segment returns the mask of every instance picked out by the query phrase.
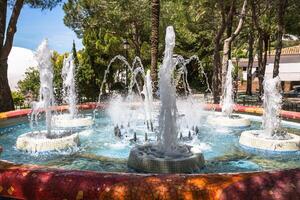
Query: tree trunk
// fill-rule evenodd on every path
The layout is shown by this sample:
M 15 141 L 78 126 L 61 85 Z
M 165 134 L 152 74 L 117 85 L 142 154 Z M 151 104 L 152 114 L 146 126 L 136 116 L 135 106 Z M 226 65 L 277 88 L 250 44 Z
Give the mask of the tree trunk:
M 2 0 L 0 4 L 0 12 L 1 10 L 0 17 L 0 112 L 8 111 L 10 110 L 14 110 L 14 106 L 11 92 L 9 84 L 7 74 L 8 66 L 7 62 L 9 53 L 10 53 L 13 43 L 14 36 L 17 30 L 17 27 L 16 27 L 20 12 L 23 6 L 24 0 L 16 0 L 14 5 L 10 19 L 7 28 L 4 42 L 4 38 L 6 22 L 5 24 L 4 19 L 6 20 L 6 12 L 7 6 L 6 8 L 3 6 L 7 5 L 7 0 Z
M 266 33 L 261 33 L 259 37 L 258 46 L 258 67 L 259 89 L 259 96 L 261 97 L 264 92 L 263 84 L 265 73 L 267 62 L 267 57 L 269 45 L 269 40 L 270 36 Z
M 231 37 L 232 33 L 233 25 L 233 18 L 234 14 L 232 14 L 236 11 L 234 10 L 235 8 L 235 2 L 234 0 L 232 6 L 227 6 L 229 7 L 225 10 L 230 14 L 227 15 L 230 15 L 226 18 L 228 18 L 227 21 L 226 34 L 227 38 Z M 231 46 L 229 46 L 228 54 L 228 58 L 231 59 Z
M 263 53 L 263 38 L 261 32 L 258 39 L 257 55 L 258 53 L 258 71 L 259 87 L 259 95 L 260 97 L 263 93 L 263 86 L 264 74 L 265 74 L 264 70 Z
M 8 67 L 7 60 L 3 59 L 0 62 L 0 111 L 3 112 L 7 111 L 14 110 L 14 105 L 12 97 L 11 92 L 8 81 L 7 72 Z
M 268 59 L 268 55 L 269 43 L 270 35 L 266 33 L 264 33 L 263 38 L 263 49 L 264 47 L 263 53 L 264 51 L 263 56 L 263 72 L 265 72 L 266 67 Z
M 247 85 L 246 94 L 248 95 L 252 95 L 252 75 L 253 63 L 254 59 L 253 54 L 254 36 L 253 29 L 254 28 L 250 27 L 249 35 L 248 46 L 249 44 L 248 51 L 248 58 L 247 75 Z
M 276 51 L 275 55 L 273 73 L 273 77 L 275 77 L 279 75 L 279 66 L 281 53 L 282 45 L 282 39 L 284 28 L 284 18 L 285 12 L 288 2 L 288 0 L 279 0 L 278 3 L 278 13 L 277 17 L 278 21 L 277 28 L 277 36 L 276 47 Z
M 141 42 L 140 29 L 137 23 L 135 22 L 133 22 L 131 26 L 132 26 L 132 41 L 133 43 L 136 56 L 141 57 Z
M 221 76 L 222 82 L 222 91 L 224 91 L 224 89 L 226 78 L 227 69 L 228 65 L 228 61 L 230 56 L 229 55 L 231 47 L 231 44 L 232 42 L 240 32 L 243 24 L 246 13 L 247 0 L 244 0 L 244 2 L 242 8 L 238 25 L 236 29 L 232 35 L 224 41 L 223 53 L 222 70 L 222 78 Z
M 213 102 L 217 105 L 220 101 L 221 87 L 221 59 L 220 55 L 221 43 L 222 36 L 226 28 L 225 10 L 224 7 L 224 0 L 222 0 L 219 2 L 220 4 L 221 15 L 222 19 L 221 24 L 214 39 L 213 63 L 213 73 L 212 82 L 213 98 Z
M 0 55 L 1 53 L 1 49 L 2 49 L 5 37 L 6 20 L 7 8 L 7 0 L 1 0 L 0 5 Z
M 159 37 L 159 28 L 160 8 L 160 1 L 158 0 L 152 0 L 151 3 L 151 77 L 154 84 L 154 91 L 157 91 L 158 71 L 158 57 Z
M 215 39 L 214 47 L 213 60 L 213 78 L 212 83 L 213 95 L 213 99 L 214 103 L 218 104 L 220 102 L 221 84 L 220 76 L 221 63 L 221 59 L 219 51 L 221 46 L 220 41 L 220 40 Z

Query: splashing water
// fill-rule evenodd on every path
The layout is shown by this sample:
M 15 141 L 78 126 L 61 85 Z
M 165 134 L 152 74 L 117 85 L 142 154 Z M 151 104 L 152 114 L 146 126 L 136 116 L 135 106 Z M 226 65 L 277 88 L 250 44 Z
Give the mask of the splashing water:
M 159 121 L 159 132 L 158 139 L 164 152 L 168 153 L 169 151 L 170 153 L 177 147 L 177 127 L 176 120 L 177 116 L 176 97 L 176 90 L 174 82 L 172 75 L 175 67 L 173 57 L 173 50 L 175 46 L 175 33 L 173 27 L 169 26 L 167 28 L 165 42 L 165 49 L 163 63 L 159 71 L 159 78 L 160 76 L 159 84 L 159 88 L 161 104 L 160 110 Z
M 38 64 L 38 66 L 40 77 L 40 88 L 39 92 L 40 94 L 39 98 L 39 102 L 33 102 L 32 105 L 31 124 L 33 129 L 33 119 L 36 123 L 39 114 L 41 110 L 44 110 L 46 114 L 46 125 L 47 133 L 50 134 L 51 132 L 51 127 L 52 115 L 51 108 L 54 104 L 53 85 L 53 67 L 51 62 L 52 54 L 48 46 L 48 41 L 44 40 L 38 48 L 35 56 Z
M 282 101 L 282 97 L 280 93 L 280 79 L 278 76 L 274 78 L 265 78 L 264 83 L 263 82 L 264 86 L 263 105 L 264 106 L 263 121 L 262 126 L 264 130 L 263 133 L 262 137 L 271 138 L 273 138 L 280 137 L 278 134 L 281 133 L 281 137 L 284 136 L 284 132 L 280 132 L 281 124 L 280 112 L 281 108 Z
M 197 55 L 194 55 L 187 59 L 184 59 L 183 56 L 179 55 L 176 55 L 176 64 L 174 65 L 179 65 L 180 67 L 178 71 L 179 72 L 177 76 L 182 77 L 183 77 L 183 81 L 186 95 L 187 94 L 191 94 L 192 93 L 190 87 L 188 83 L 187 77 L 188 73 L 187 66 L 189 64 L 194 60 L 196 61 L 199 66 L 200 73 L 202 74 L 205 80 L 207 87 L 205 92 L 209 92 L 212 97 L 212 91 L 209 82 L 207 74 L 206 74 L 204 69 L 202 63 Z M 176 85 L 178 84 L 179 78 L 177 78 Z
M 151 77 L 150 70 L 148 70 L 146 75 L 144 84 L 142 93 L 143 93 L 145 97 L 144 101 L 144 105 L 146 117 L 147 125 L 149 129 L 149 126 L 154 126 L 152 125 L 152 121 L 153 103 L 153 97 L 152 86 L 152 82 Z M 150 128 L 153 130 L 153 127 Z
M 136 85 L 138 86 L 138 84 L 135 78 L 134 79 L 134 74 L 135 76 L 139 73 L 142 72 L 143 75 L 144 73 L 144 68 L 141 61 L 139 57 L 135 57 L 133 61 L 132 65 L 129 64 L 125 57 L 121 55 L 117 55 L 112 59 L 108 65 L 106 70 L 105 71 L 103 80 L 100 87 L 100 90 L 98 98 L 98 104 L 102 103 L 101 102 L 101 97 L 103 94 L 104 88 L 107 80 L 106 80 L 109 73 L 112 65 L 117 61 L 121 61 L 129 70 L 132 74 L 131 81 L 130 80 L 129 92 L 127 93 L 131 94 L 132 92 L 132 88 Z M 137 67 L 135 69 L 135 66 L 139 66 Z M 139 86 L 138 88 L 137 86 L 138 90 L 139 90 Z M 139 92 L 140 94 L 140 91 Z
M 222 109 L 222 113 L 226 115 L 228 117 L 230 117 L 233 111 L 234 106 L 233 95 L 233 84 L 232 75 L 233 65 L 231 60 L 228 60 L 228 67 L 226 77 L 225 85 L 224 89 L 221 103 Z
M 71 118 L 73 118 L 77 115 L 77 111 L 78 112 L 76 107 L 77 99 L 75 84 L 75 66 L 73 56 L 71 53 L 67 58 L 64 59 L 62 71 L 63 86 L 63 90 L 64 100 L 69 106 L 69 111 Z

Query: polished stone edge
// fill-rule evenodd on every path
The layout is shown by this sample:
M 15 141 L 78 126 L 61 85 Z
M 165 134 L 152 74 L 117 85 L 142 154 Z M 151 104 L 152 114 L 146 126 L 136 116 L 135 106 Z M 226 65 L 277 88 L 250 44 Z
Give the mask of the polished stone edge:
M 237 104 L 234 107 L 234 111 L 238 113 L 252 114 L 257 115 L 262 115 L 263 113 L 263 108 L 259 107 L 251 106 L 245 106 Z M 280 114 L 284 119 L 291 120 L 295 120 L 299 122 L 300 122 L 300 112 L 296 112 L 290 111 L 281 110 Z M 222 109 L 220 105 L 218 104 L 205 104 L 203 107 L 204 110 L 210 110 L 221 111 Z
M 239 141 L 240 145 L 249 149 L 253 148 L 257 151 L 259 150 L 263 151 L 267 153 L 271 153 L 273 152 L 279 154 L 279 153 L 288 154 L 300 152 L 300 136 L 294 134 L 288 133 L 292 138 L 290 139 L 282 140 L 274 139 L 270 139 L 256 136 L 264 130 L 250 130 L 248 131 L 243 131 L 241 134 Z
M 71 118 L 63 117 L 66 115 L 57 115 L 52 117 L 53 126 L 55 127 L 62 128 L 73 128 L 88 127 L 93 125 L 94 123 L 93 118 L 89 116 L 90 117 L 81 117 Z
M 22 110 L 17 110 L 0 113 L 0 120 L 3 120 L 11 118 L 26 116 L 31 113 L 31 109 L 20 109 Z M 101 109 L 102 108 L 106 108 L 107 104 L 104 103 L 98 104 L 94 102 L 89 102 L 91 103 L 86 103 L 78 105 L 77 106 L 78 109 L 81 110 L 89 110 L 97 108 L 97 107 Z M 69 106 L 65 105 L 61 105 L 63 106 L 56 106 L 52 107 L 52 110 L 59 111 L 63 112 L 68 110 Z
M 207 118 L 207 122 L 211 125 L 216 126 L 221 126 L 235 128 L 241 128 L 250 126 L 251 124 L 249 119 L 241 117 L 239 118 L 230 118 L 225 116 L 217 115 L 212 115 Z
M 269 172 L 260 172 L 221 174 L 166 174 L 162 175 L 150 174 L 103 173 L 89 171 L 69 170 L 64 170 L 34 166 L 24 165 L 18 165 L 6 162 L 0 161 L 0 196 L 21 199 L 127 199 L 168 199 L 172 200 L 183 199 L 259 199 L 297 199 L 300 194 L 300 169 L 293 169 Z
M 40 131 L 42 132 L 31 132 L 20 135 L 17 139 L 16 144 L 16 148 L 23 151 L 36 153 L 34 152 L 36 152 L 57 151 L 72 147 L 76 147 L 78 146 L 80 142 L 78 133 L 74 133 L 74 134 L 58 138 L 48 139 L 50 138 L 36 138 L 32 137 L 32 134 L 38 134 L 42 136 L 46 136 L 48 132 L 44 131 Z

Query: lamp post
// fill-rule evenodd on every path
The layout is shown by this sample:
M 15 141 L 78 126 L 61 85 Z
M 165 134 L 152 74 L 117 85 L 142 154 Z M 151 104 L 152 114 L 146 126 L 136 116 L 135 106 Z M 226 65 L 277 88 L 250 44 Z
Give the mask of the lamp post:
M 125 51 L 125 57 L 128 61 L 128 50 L 130 46 L 130 45 L 127 39 L 126 38 L 123 42 L 123 47 Z M 126 77 L 125 82 L 126 88 L 127 90 L 128 84 L 128 67 L 126 64 L 125 68 L 126 67 L 125 71 L 126 69 Z

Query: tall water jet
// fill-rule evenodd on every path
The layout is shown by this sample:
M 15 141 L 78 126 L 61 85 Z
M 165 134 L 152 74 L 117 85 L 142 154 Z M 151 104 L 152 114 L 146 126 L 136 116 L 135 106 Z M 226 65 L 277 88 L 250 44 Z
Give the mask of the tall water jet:
M 76 66 L 74 62 L 73 54 L 70 54 L 69 56 L 64 59 L 63 63 L 62 74 L 61 74 L 63 82 L 63 98 L 64 102 L 68 104 L 68 108 L 69 114 L 65 114 L 57 115 L 53 117 L 53 124 L 55 127 L 64 128 L 73 128 L 84 127 L 93 125 L 93 121 L 91 117 L 82 117 L 78 115 L 78 110 L 76 106 L 77 102 L 77 95 L 76 91 L 75 74 Z
M 221 102 L 222 114 L 223 115 L 217 116 L 210 116 L 207 120 L 209 124 L 217 126 L 234 127 L 239 127 L 237 128 L 250 126 L 250 120 L 245 118 L 243 118 L 237 115 L 233 115 L 234 106 L 233 85 L 232 72 L 234 67 L 232 61 L 228 59 L 228 66 L 225 83 L 224 89 Z
M 230 117 L 232 114 L 234 106 L 233 93 L 233 84 L 232 75 L 233 65 L 231 60 L 229 60 L 228 63 L 228 67 L 227 71 L 225 84 L 223 96 L 221 103 L 222 109 L 222 113 L 228 117 Z
M 176 104 L 176 89 L 173 75 L 175 66 L 175 63 L 173 59 L 173 52 L 175 45 L 175 33 L 173 27 L 169 26 L 166 31 L 165 46 L 165 50 L 163 62 L 159 72 L 159 79 L 160 104 L 159 125 L 158 142 L 135 147 L 131 150 L 128 162 L 128 166 L 136 170 L 140 171 L 162 173 L 170 173 L 191 172 L 199 170 L 204 164 L 204 159 L 201 152 L 194 152 L 192 147 L 178 143 L 177 117 L 178 115 Z
M 289 133 L 281 128 L 281 121 L 280 114 L 282 103 L 282 97 L 280 93 L 281 82 L 278 76 L 274 78 L 265 78 L 264 83 L 264 90 L 263 101 L 264 111 L 262 120 L 262 130 L 254 130 L 246 131 L 242 132 L 241 136 L 239 141 L 241 145 L 247 149 L 257 149 L 261 151 L 275 153 L 291 153 L 296 152 L 300 150 L 300 136 L 293 134 Z
M 262 127 L 264 130 L 262 133 L 261 137 L 272 138 L 280 137 L 284 137 L 287 133 L 283 132 L 279 136 L 279 133 L 281 128 L 281 124 L 280 111 L 282 104 L 282 96 L 279 89 L 281 86 L 280 84 L 281 82 L 278 76 L 276 78 L 272 79 L 266 79 L 264 82 L 263 108 L 264 107 Z
M 176 90 L 174 82 L 172 78 L 172 72 L 174 71 L 173 52 L 175 45 L 175 32 L 171 26 L 166 29 L 165 48 L 163 63 L 159 71 L 159 91 L 161 104 L 159 118 L 159 131 L 158 140 L 161 144 L 162 150 L 169 154 L 177 145 L 177 127 L 176 120 L 177 116 L 176 97 Z
M 36 58 L 40 75 L 40 90 L 39 102 L 35 102 L 33 105 L 32 114 L 32 120 L 37 121 L 38 116 L 42 110 L 45 112 L 46 130 L 44 130 L 26 133 L 18 137 L 16 143 L 16 147 L 21 150 L 32 152 L 48 151 L 53 150 L 60 150 L 69 147 L 75 146 L 79 143 L 79 139 L 78 134 L 73 134 L 70 132 L 60 131 L 56 130 L 52 130 L 52 106 L 54 106 L 53 83 L 53 68 L 51 60 L 52 54 L 48 46 L 48 42 L 46 39 L 38 48 L 36 54 Z
M 64 100 L 69 106 L 69 110 L 68 108 L 71 117 L 74 118 L 77 114 L 78 111 L 76 107 L 77 101 L 76 89 L 75 76 L 75 64 L 73 58 L 73 54 L 71 54 L 66 58 L 64 59 L 62 71 L 63 87 L 64 95 L 63 93 L 64 99 Z

